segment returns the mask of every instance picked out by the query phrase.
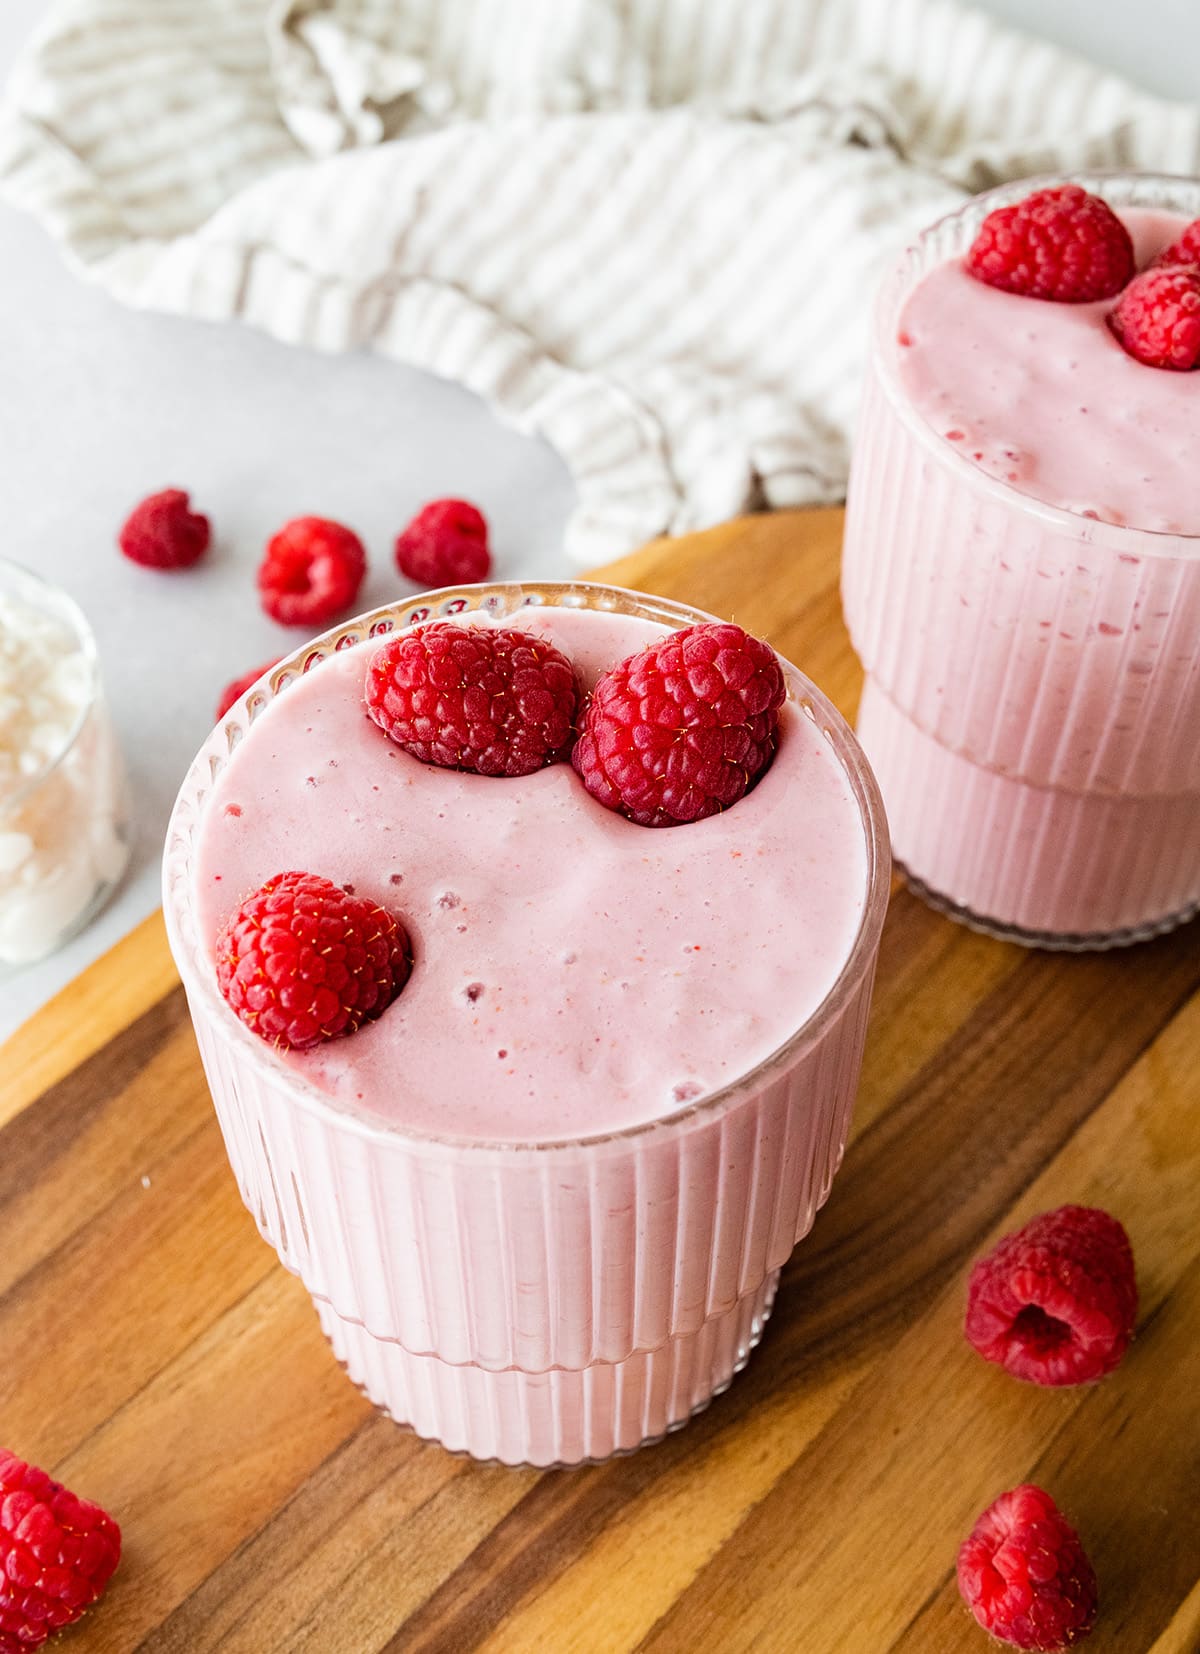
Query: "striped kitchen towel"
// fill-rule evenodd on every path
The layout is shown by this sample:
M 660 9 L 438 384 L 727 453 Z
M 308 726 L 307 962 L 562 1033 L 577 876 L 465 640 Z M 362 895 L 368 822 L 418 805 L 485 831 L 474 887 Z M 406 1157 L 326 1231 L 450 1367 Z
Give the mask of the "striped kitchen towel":
M 0 119 L 0 189 L 41 218 L 80 270 L 126 303 L 207 318 L 242 318 L 283 339 L 335 352 L 367 346 L 466 383 L 512 423 L 543 434 L 562 452 L 579 489 L 566 549 L 579 564 L 602 560 L 659 533 L 705 526 L 745 508 L 835 501 L 843 492 L 871 287 L 895 244 L 973 189 L 1024 173 L 1092 167 L 1200 171 L 1200 113 L 1160 102 L 1056 49 L 1003 30 L 952 0 L 56 0 L 10 81 Z

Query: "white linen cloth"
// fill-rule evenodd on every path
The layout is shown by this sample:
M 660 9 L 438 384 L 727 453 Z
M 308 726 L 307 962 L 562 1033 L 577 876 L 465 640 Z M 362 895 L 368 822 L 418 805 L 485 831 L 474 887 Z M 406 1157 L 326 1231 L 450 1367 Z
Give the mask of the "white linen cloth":
M 562 453 L 579 488 L 566 551 L 579 564 L 603 560 L 660 533 L 703 527 L 749 507 L 829 502 L 842 496 L 873 282 L 897 244 L 973 189 L 1026 173 L 1084 168 L 1200 171 L 1200 112 L 1154 99 L 1066 54 L 1003 29 L 951 0 L 56 0 L 10 81 L 0 119 L 0 189 L 43 221 L 81 271 L 128 304 L 215 319 L 241 318 L 283 339 L 332 352 L 367 346 L 466 383 L 518 426 L 543 433 Z

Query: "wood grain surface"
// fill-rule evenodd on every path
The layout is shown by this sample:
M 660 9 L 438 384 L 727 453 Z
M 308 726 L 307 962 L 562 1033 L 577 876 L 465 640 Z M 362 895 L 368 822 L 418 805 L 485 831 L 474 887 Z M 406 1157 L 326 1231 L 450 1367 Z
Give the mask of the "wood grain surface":
M 124 1524 L 126 1557 L 106 1599 L 60 1646 L 96 1654 L 142 1649 L 169 1654 L 371 1654 L 377 1650 L 619 1652 L 981 1653 L 988 1646 L 955 1593 L 955 1549 L 980 1507 L 1025 1478 L 1045 1484 L 1078 1524 L 1102 1582 L 1094 1654 L 1194 1654 L 1200 1647 L 1200 1222 L 1200 929 L 1132 950 L 1082 958 L 1027 952 L 957 927 L 898 890 L 888 919 L 853 1140 L 827 1208 L 793 1257 L 760 1352 L 710 1411 L 662 1444 L 597 1468 L 543 1473 L 477 1465 L 421 1441 L 374 1412 L 335 1365 L 304 1291 L 259 1239 L 229 1172 L 158 916 L 90 970 L 0 1050 L 0 1440 L 107 1505 Z M 1034 1212 L 1068 1200 L 1103 1204 L 1124 1219 L 1134 1243 L 1143 1298 L 1137 1339 L 1119 1372 L 1096 1387 L 1056 1393 L 1018 1384 L 974 1356 L 960 1336 L 965 1272 L 974 1253 Z M 657 544 L 604 572 L 611 579 L 694 602 L 767 635 L 852 713 L 859 677 L 840 619 L 836 585 L 841 516 L 833 512 L 753 518 L 680 542 Z

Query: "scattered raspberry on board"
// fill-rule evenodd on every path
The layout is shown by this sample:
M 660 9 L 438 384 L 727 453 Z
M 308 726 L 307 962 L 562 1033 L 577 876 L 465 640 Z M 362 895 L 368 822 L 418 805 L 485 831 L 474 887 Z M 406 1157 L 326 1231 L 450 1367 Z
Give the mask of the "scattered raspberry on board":
M 969 1277 L 965 1326 L 966 1338 L 985 1359 L 1001 1364 L 1012 1376 L 1050 1387 L 1091 1382 L 1112 1371 L 1120 1362 L 1132 1338 L 1138 1301 L 1133 1255 L 1128 1236 L 1119 1221 L 1100 1209 L 1068 1205 L 1035 1217 L 1020 1230 L 1001 1239 L 994 1249 L 975 1263 Z
M 73 1623 L 102 1595 L 121 1558 L 120 1526 L 98 1505 L 79 1497 L 8 1450 L 0 1449 L 0 1654 L 32 1654 L 57 1631 Z
M 222 691 L 218 702 L 214 721 L 219 722 L 236 702 L 245 694 L 258 679 L 276 666 L 283 657 L 276 657 L 271 660 L 245 673 L 241 676 L 229 682 Z
M 264 611 L 281 624 L 317 630 L 352 608 L 366 571 L 366 554 L 361 540 L 351 530 L 331 520 L 305 516 L 287 523 L 269 542 L 258 572 L 258 586 Z
M 190 566 L 200 559 L 209 546 L 211 534 L 209 519 L 191 510 L 188 492 L 178 489 L 167 489 L 143 499 L 133 510 L 118 534 L 118 546 L 126 557 L 141 566 L 161 570 L 176 570 Z
M 1098 1599 L 1096 1576 L 1075 1531 L 1045 1491 L 1027 1483 L 1000 1495 L 980 1516 L 957 1556 L 957 1576 L 960 1592 L 981 1627 L 998 1640 L 1016 1648 L 1050 1654 L 1073 1647 L 1089 1634 L 1095 1621 Z
M 457 499 L 442 499 L 427 504 L 398 536 L 395 545 L 396 562 L 401 573 L 424 588 L 476 583 L 486 579 L 491 569 L 487 522 L 481 512 L 469 502 Z

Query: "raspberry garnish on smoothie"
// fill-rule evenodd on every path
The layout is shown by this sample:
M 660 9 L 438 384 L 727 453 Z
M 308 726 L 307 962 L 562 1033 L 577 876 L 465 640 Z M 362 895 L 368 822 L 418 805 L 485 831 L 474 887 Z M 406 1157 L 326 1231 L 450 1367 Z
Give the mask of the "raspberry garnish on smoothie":
M 1128 230 L 1106 202 L 1075 184 L 1039 189 L 1023 200 L 994 210 L 986 217 L 966 257 L 966 270 L 980 281 L 1015 294 L 1066 303 L 1086 302 L 1115 297 L 1135 271 L 1133 246 Z
M 383 1013 L 403 988 L 412 966 L 407 930 L 397 916 L 315 874 L 288 871 L 270 879 L 236 908 L 216 943 L 217 978 L 221 992 L 238 1017 L 260 1037 L 282 1049 L 302 1050 L 352 1032 Z
M 574 667 L 564 654 L 546 640 L 515 629 L 494 630 L 440 622 L 387 641 L 370 659 L 364 688 L 368 714 L 392 740 L 424 763 L 496 777 L 529 775 L 562 757 L 572 732 L 578 696 Z
M 737 803 L 765 770 L 774 752 L 779 713 L 786 692 L 779 660 L 770 646 L 731 624 L 711 623 L 680 630 L 608 670 L 595 685 L 572 760 L 590 794 L 607 807 L 646 827 L 666 827 L 698 821 Z

